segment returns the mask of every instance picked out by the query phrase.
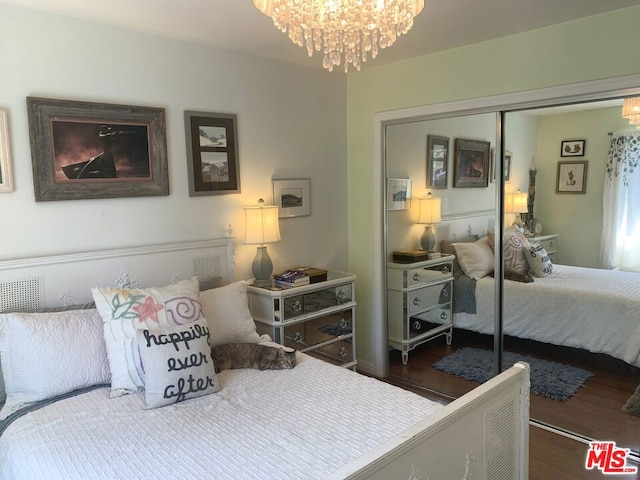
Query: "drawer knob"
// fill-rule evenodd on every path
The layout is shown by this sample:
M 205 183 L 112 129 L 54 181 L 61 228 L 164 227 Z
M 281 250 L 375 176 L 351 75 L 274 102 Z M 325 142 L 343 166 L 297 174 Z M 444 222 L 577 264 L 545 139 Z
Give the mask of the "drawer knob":
M 292 337 L 292 340 L 297 343 L 303 343 L 304 339 L 302 334 L 300 332 L 296 332 Z
M 450 270 L 448 265 L 444 265 L 446 266 L 443 266 L 441 271 L 443 275 L 447 275 L 448 274 Z
M 446 320 L 448 319 L 448 315 L 447 312 L 442 312 L 440 315 L 441 320 Z
M 441 291 L 441 296 L 445 298 L 447 298 L 449 295 L 449 290 L 446 285 Z
M 419 298 L 417 297 L 415 297 L 412 302 L 414 306 L 419 306 L 421 302 Z
M 347 356 L 348 353 L 346 348 L 343 346 L 341 346 L 338 352 L 338 353 L 340 357 L 343 357 Z
M 343 302 L 344 301 L 346 297 L 346 293 L 341 289 L 338 289 L 336 296 L 339 302 Z
M 421 329 L 422 325 L 419 321 L 416 320 L 412 325 L 413 330 L 417 331 Z
M 348 324 L 348 323 L 345 319 L 341 319 L 339 324 L 340 328 L 344 329 L 347 328 Z
M 421 277 L 419 273 L 417 272 L 413 275 L 413 279 L 415 282 L 419 282 L 421 279 Z
M 296 300 L 293 302 L 292 309 L 292 310 L 296 312 L 300 312 L 302 309 L 302 303 L 300 300 Z

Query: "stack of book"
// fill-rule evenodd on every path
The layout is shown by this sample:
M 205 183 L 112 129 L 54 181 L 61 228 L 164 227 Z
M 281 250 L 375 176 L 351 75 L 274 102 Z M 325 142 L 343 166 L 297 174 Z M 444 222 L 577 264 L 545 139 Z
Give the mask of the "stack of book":
M 281 286 L 290 286 L 288 287 L 306 285 L 310 284 L 310 279 L 308 275 L 303 271 L 291 270 L 287 270 L 279 274 L 274 275 L 275 284 Z

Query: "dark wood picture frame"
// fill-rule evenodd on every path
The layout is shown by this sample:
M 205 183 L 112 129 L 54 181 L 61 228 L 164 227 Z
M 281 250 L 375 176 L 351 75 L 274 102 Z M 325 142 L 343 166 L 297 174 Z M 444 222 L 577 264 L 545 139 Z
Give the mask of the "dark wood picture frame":
M 165 109 L 159 108 L 110 104 L 31 97 L 27 97 L 27 105 L 36 201 L 70 200 L 169 195 Z
M 504 171 L 504 181 L 507 182 L 510 180 L 510 176 L 512 159 L 512 152 L 506 151 L 505 150 L 503 159 Z
M 588 165 L 588 161 L 582 160 L 584 161 L 559 161 L 558 163 L 556 185 L 556 193 L 569 193 L 586 194 L 586 188 Z
M 231 114 L 190 111 L 185 111 L 185 119 L 189 183 L 189 196 L 197 196 L 236 193 L 240 193 L 240 177 L 238 147 L 237 115 Z
M 586 144 L 586 140 L 582 139 L 577 140 L 565 140 L 561 142 L 561 157 L 575 157 L 579 156 L 581 157 L 585 155 Z
M 485 141 L 456 138 L 455 144 L 454 178 L 453 187 L 488 187 L 489 173 L 490 141 Z
M 448 177 L 449 140 L 449 137 L 433 135 L 427 135 L 427 187 L 442 189 L 447 189 Z

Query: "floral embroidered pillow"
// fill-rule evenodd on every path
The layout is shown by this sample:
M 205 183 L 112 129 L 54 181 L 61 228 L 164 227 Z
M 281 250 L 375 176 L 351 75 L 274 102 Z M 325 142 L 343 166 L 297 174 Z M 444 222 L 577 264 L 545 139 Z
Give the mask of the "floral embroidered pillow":
M 195 277 L 169 286 L 143 289 L 92 288 L 92 294 L 98 311 L 104 322 L 104 333 L 111 373 L 111 398 L 138 391 L 144 389 L 144 379 L 136 337 L 137 330 L 159 330 L 188 324 L 203 318 L 202 309 L 199 298 L 199 282 Z

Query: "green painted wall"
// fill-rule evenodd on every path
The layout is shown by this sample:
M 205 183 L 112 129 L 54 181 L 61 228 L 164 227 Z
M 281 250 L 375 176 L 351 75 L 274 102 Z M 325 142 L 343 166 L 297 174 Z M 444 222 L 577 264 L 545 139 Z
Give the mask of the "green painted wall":
M 358 355 L 365 363 L 374 362 L 374 333 L 370 322 L 373 312 L 373 299 L 378 293 L 373 290 L 374 249 L 371 237 L 380 233 L 374 230 L 375 206 L 372 201 L 374 194 L 373 138 L 374 113 L 411 107 L 529 90 L 640 73 L 640 57 L 637 53 L 638 35 L 637 26 L 640 22 L 640 5 L 524 33 L 365 70 L 350 74 L 347 80 L 348 184 L 349 246 L 349 269 L 358 275 L 357 299 L 358 303 L 357 331 L 358 337 Z

